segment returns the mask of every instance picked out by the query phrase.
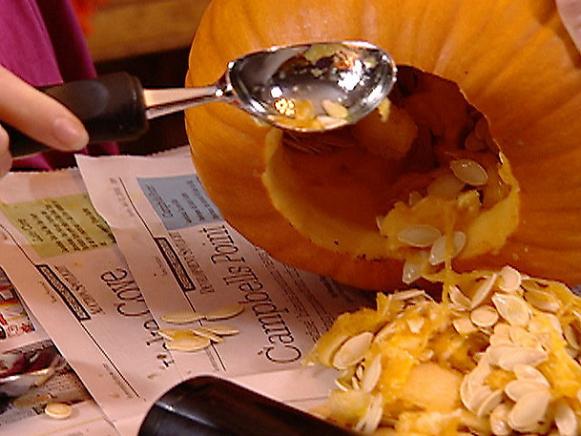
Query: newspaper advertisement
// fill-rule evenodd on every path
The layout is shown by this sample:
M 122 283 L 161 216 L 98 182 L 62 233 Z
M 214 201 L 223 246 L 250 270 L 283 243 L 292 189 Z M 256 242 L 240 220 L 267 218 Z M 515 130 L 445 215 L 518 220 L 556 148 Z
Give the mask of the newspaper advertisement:
M 107 421 L 74 372 L 64 359 L 37 321 L 30 315 L 14 287 L 2 269 L 0 269 L 0 295 L 2 299 L 0 309 L 0 322 L 2 329 L 0 348 L 0 368 L 1 378 L 10 381 L 0 384 L 0 433 L 10 434 L 78 436 L 83 435 L 117 435 L 114 427 Z M 44 408 L 48 402 L 56 401 L 74 405 L 74 413 L 65 421 L 52 419 L 44 414 Z M 36 373 L 43 373 L 47 379 L 22 393 L 18 391 L 23 384 L 17 375 Z M 50 366 L 58 361 L 59 365 Z
M 78 171 L 71 170 L 51 173 L 10 173 L 0 181 L 0 264 L 30 309 L 83 382 L 106 416 L 122 434 L 136 434 L 140 422 L 152 403 L 168 389 L 181 381 L 172 357 L 164 347 L 163 339 L 157 334 L 158 326 L 148 309 L 140 290 L 116 244 L 110 229 L 92 207 Z
M 241 332 L 232 340 L 226 340 L 196 353 L 172 353 L 182 376 L 187 378 L 202 372 L 212 372 L 232 376 L 287 370 L 300 367 L 319 336 L 328 329 L 338 314 L 358 307 L 368 302 L 366 294 L 340 285 L 326 278 L 298 270 L 273 260 L 267 253 L 251 244 L 226 223 L 205 193 L 196 174 L 189 155 L 159 158 L 121 156 L 97 158 L 78 156 L 77 161 L 94 207 L 107 222 L 124 254 L 152 314 L 162 329 L 176 327 L 163 321 L 164 314 L 187 310 L 205 313 L 226 305 L 239 304 L 245 308 L 243 313 L 230 321 Z M 207 325 L 203 319 L 194 323 L 201 326 Z

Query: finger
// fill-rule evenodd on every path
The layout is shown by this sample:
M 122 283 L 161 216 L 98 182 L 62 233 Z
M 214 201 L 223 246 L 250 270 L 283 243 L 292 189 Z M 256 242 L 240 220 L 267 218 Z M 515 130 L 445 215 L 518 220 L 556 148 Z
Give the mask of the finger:
M 0 177 L 6 174 L 11 168 L 12 160 L 9 150 L 9 138 L 7 132 L 0 125 Z
M 82 123 L 66 108 L 55 100 L 30 86 L 4 68 L 0 67 L 0 87 L 2 91 L 0 95 L 0 119 L 36 140 L 56 149 L 66 151 L 80 150 L 88 143 L 88 135 Z

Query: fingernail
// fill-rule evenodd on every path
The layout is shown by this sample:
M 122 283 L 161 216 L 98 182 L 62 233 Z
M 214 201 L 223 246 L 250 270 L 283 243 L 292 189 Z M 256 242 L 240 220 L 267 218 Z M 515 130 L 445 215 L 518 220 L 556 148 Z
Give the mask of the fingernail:
M 64 117 L 62 117 L 55 120 L 53 125 L 54 133 L 59 142 L 65 147 L 72 150 L 78 150 L 84 147 L 88 141 L 88 134 L 82 125 L 74 120 Z

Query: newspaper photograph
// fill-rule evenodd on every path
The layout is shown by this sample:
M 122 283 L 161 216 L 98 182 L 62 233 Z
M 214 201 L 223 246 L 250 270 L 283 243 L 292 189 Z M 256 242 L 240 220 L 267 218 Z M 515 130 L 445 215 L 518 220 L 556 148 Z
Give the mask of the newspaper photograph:
M 177 327 L 163 320 L 168 314 L 191 311 L 203 314 L 234 305 L 244 308 L 243 313 L 227 322 L 240 330 L 239 334 L 196 353 L 172 352 L 182 377 L 190 377 L 202 372 L 214 372 L 231 376 L 286 370 L 300 367 L 306 355 L 320 335 L 328 329 L 338 314 L 359 307 L 367 302 L 365 293 L 357 293 L 326 278 L 303 272 L 273 260 L 267 253 L 251 244 L 225 222 L 205 193 L 195 173 L 190 156 L 159 159 L 123 156 L 96 158 L 77 156 L 78 164 L 94 207 L 110 226 L 152 314 L 162 329 Z M 202 327 L 210 325 L 210 321 L 200 319 L 191 324 Z
M 150 313 L 142 295 L 108 227 L 92 207 L 78 171 L 71 170 L 52 173 L 11 173 L 0 181 L 0 263 L 13 285 L 90 392 L 109 420 L 126 434 L 136 434 L 140 421 L 156 398 L 181 380 L 171 355 L 165 348 L 163 339 L 158 334 L 158 325 Z

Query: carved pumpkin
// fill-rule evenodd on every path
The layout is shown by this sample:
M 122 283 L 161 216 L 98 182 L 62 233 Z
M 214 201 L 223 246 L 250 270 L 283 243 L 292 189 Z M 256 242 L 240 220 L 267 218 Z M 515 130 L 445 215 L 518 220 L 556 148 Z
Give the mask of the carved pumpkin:
M 194 162 L 206 189 L 227 220 L 248 239 L 284 262 L 364 288 L 394 287 L 401 283 L 403 261 L 423 253 L 415 247 L 403 247 L 401 235 L 406 220 L 415 225 L 429 225 L 445 232 L 461 227 L 466 242 L 452 264 L 459 270 L 511 264 L 528 273 L 578 284 L 581 280 L 581 58 L 558 17 L 553 0 L 404 0 L 269 1 L 213 0 L 198 29 L 191 52 L 187 82 L 189 86 L 209 84 L 221 75 L 228 61 L 247 53 L 276 45 L 345 39 L 369 41 L 387 50 L 401 67 L 397 88 L 390 97 L 396 121 L 383 123 L 376 113 L 354 126 L 328 134 L 298 137 L 257 124 L 249 115 L 227 104 L 212 104 L 187 111 L 186 122 Z M 476 160 L 488 175 L 486 188 L 468 189 L 464 186 L 452 203 L 431 193 L 450 189 L 451 168 L 468 160 Z M 319 153 L 308 153 L 292 148 L 293 141 L 305 148 L 317 143 L 332 145 Z M 485 148 L 469 145 L 480 128 Z M 416 136 L 410 145 L 398 140 L 411 132 Z M 454 219 L 443 219 L 451 209 Z M 417 125 L 410 128 L 407 117 Z

